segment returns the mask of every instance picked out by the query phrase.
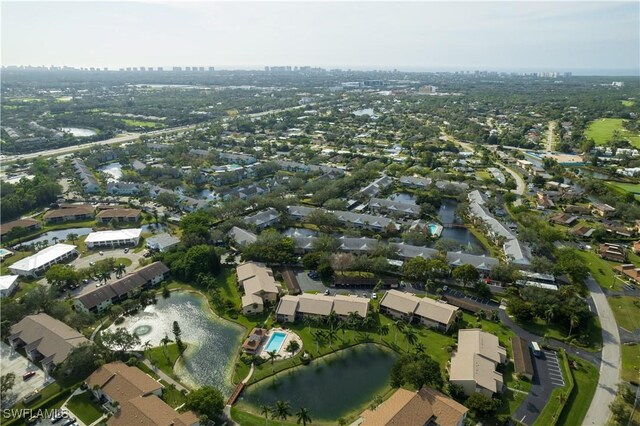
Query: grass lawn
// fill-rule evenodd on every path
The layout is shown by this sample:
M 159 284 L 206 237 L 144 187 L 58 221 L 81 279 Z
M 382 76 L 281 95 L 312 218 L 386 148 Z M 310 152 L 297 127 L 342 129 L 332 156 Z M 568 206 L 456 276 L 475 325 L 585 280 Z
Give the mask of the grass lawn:
M 640 194 L 640 184 L 636 184 L 628 183 L 613 181 L 606 181 L 606 184 L 613 187 L 620 189 L 623 192 L 630 192 L 636 194 Z
M 0 275 L 7 275 L 11 274 L 8 267 L 13 264 L 20 260 L 33 254 L 33 251 L 16 251 L 13 255 L 5 259 L 0 265 Z
M 132 263 L 131 259 L 122 257 L 124 258 L 115 258 L 115 265 L 123 264 L 125 266 L 130 266 Z
M 640 381 L 640 344 L 635 344 L 633 345 L 621 345 L 621 354 L 622 366 L 621 377 L 623 381 L 639 383 Z
M 635 101 L 627 100 L 622 100 L 621 102 L 623 106 L 627 107 L 631 107 L 635 105 Z
M 90 392 L 86 392 L 75 396 L 68 401 L 67 406 L 72 413 L 76 416 L 84 423 L 88 425 L 94 422 L 102 416 L 103 412 L 97 404 L 91 400 Z
M 155 366 L 168 375 L 172 377 L 175 377 L 173 370 L 174 365 L 180 354 L 176 343 L 171 343 L 166 346 L 166 351 L 164 346 L 161 346 L 149 349 L 144 352 L 146 358 L 150 361 L 155 364 Z
M 569 360 L 576 363 L 577 368 L 571 370 L 574 378 L 574 388 L 566 403 L 557 423 L 566 426 L 577 426 L 581 425 L 591 403 L 598 381 L 599 373 L 595 366 L 587 362 L 575 357 L 569 356 Z
M 640 134 L 635 134 L 624 129 L 622 125 L 624 120 L 617 118 L 605 118 L 597 120 L 590 123 L 588 127 L 585 131 L 585 138 L 591 138 L 595 141 L 596 145 L 605 145 L 613 136 L 614 131 L 619 131 L 622 138 L 629 140 L 632 145 L 636 147 L 640 147 Z
M 485 249 L 487 249 L 492 257 L 500 258 L 502 254 L 500 250 L 498 250 L 495 246 L 490 243 L 484 233 L 479 230 L 470 224 L 467 223 L 466 226 L 469 231 L 478 239 Z
M 160 382 L 164 387 L 162 395 L 162 400 L 173 408 L 179 407 L 186 402 L 186 398 L 181 391 L 177 390 L 173 385 L 168 383 L 161 379 Z
M 492 180 L 493 178 L 493 176 L 487 171 L 483 170 L 479 170 L 475 172 L 476 177 L 481 180 Z
M 534 321 L 526 322 L 520 322 L 513 318 L 522 328 L 535 334 L 562 341 L 566 341 L 568 337 L 568 330 L 555 324 L 548 324 L 543 320 L 536 317 Z M 596 351 L 600 349 L 602 345 L 602 340 L 600 324 L 597 318 L 591 318 L 589 322 L 589 346 L 585 347 L 585 349 Z M 573 337 L 576 337 L 577 330 L 573 333 Z M 575 346 L 581 346 L 575 341 Z
M 618 264 L 601 259 L 598 255 L 593 252 L 587 251 L 577 251 L 578 255 L 583 262 L 585 266 L 587 266 L 594 278 L 603 289 L 622 290 L 623 282 L 616 278 L 612 268 Z
M 156 122 L 130 119 L 122 119 L 122 122 L 126 125 L 132 127 L 154 128 L 159 127 L 163 127 L 162 124 Z
M 241 410 L 234 406 L 231 409 L 231 417 L 239 424 L 245 426 L 265 426 L 265 424 L 268 426 L 291 426 L 296 425 L 295 420 L 295 416 L 291 416 L 292 422 L 277 420 L 272 420 L 270 419 L 265 422 L 264 418 Z
M 640 299 L 636 297 L 624 296 L 608 297 L 609 304 L 614 313 L 618 326 L 624 328 L 629 331 L 633 332 L 635 329 L 640 328 Z

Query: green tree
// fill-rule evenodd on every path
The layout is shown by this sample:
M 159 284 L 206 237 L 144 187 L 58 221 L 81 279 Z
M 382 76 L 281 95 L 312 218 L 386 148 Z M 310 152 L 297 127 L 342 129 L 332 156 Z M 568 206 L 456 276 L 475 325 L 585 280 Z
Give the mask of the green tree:
M 297 340 L 291 340 L 287 346 L 286 349 L 286 351 L 290 353 L 292 357 L 300 348 L 300 345 Z
M 177 345 L 180 352 L 182 352 L 184 348 L 184 344 L 181 339 L 181 335 L 182 333 L 178 321 L 174 321 L 172 329 L 175 341 Z
M 486 417 L 495 412 L 497 408 L 496 401 L 478 392 L 474 392 L 465 402 L 465 406 L 476 413 L 480 417 Z
M 301 424 L 305 426 L 310 423 L 312 423 L 312 420 L 310 416 L 309 411 L 307 408 L 301 407 L 296 414 L 297 418 L 297 424 Z
M 55 264 L 48 269 L 45 273 L 45 277 L 49 283 L 55 286 L 59 289 L 65 288 L 67 286 L 78 283 L 80 278 L 78 273 L 72 266 L 61 264 Z
M 473 265 L 469 264 L 464 264 L 457 267 L 453 270 L 453 277 L 457 280 L 461 282 L 466 286 L 479 280 L 480 275 L 477 269 Z
M 275 405 L 272 410 L 272 418 L 277 419 L 286 420 L 291 414 L 291 409 L 289 401 L 284 401 L 278 400 L 280 401 L 276 401 Z
M 281 356 L 274 350 L 271 351 L 268 351 L 267 354 L 268 359 L 271 363 L 272 367 L 272 374 L 274 371 L 274 363 L 277 358 Z
M 224 407 L 224 399 L 222 393 L 216 388 L 209 386 L 204 386 L 200 388 L 193 390 L 187 394 L 185 404 L 186 407 L 195 411 L 199 414 L 208 416 L 210 418 L 217 418 L 221 413 Z
M 265 420 L 265 426 L 269 425 L 268 424 L 268 418 L 271 413 L 271 407 L 263 404 L 263 405 L 260 406 L 261 414 L 264 416 Z
M 138 335 L 134 333 L 130 333 L 126 328 L 121 327 L 113 331 L 106 330 L 101 333 L 101 338 L 104 345 L 124 353 L 132 349 L 136 346 L 140 345 L 140 339 Z
M 10 372 L 1 376 L 0 377 L 0 398 L 5 399 L 15 384 L 15 373 Z

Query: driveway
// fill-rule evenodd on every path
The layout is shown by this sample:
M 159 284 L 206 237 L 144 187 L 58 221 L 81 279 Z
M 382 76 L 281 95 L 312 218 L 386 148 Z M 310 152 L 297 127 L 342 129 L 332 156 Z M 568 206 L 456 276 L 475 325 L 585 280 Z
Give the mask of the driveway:
M 599 379 L 595 393 L 582 425 L 605 425 L 610 417 L 609 405 L 614 401 L 620 379 L 620 371 L 621 361 L 619 332 L 615 318 L 604 293 L 593 277 L 589 276 L 586 283 L 590 291 L 596 307 L 601 325 L 603 345 Z
M 4 342 L 0 342 L 0 361 L 2 365 L 2 374 L 15 373 L 15 383 L 7 398 L 2 401 L 2 407 L 5 408 L 11 407 L 29 393 L 37 389 L 41 389 L 55 380 L 45 375 L 43 371 L 33 363 L 14 350 Z M 23 374 L 29 371 L 35 371 L 36 375 L 25 381 L 23 379 Z
M 110 258 L 128 258 L 133 263 L 125 268 L 126 273 L 130 273 L 139 267 L 139 260 L 144 257 L 139 253 L 134 253 L 130 250 L 128 253 L 124 253 L 124 248 L 105 250 L 104 249 L 102 257 L 98 252 L 84 257 L 79 257 L 70 263 L 77 269 L 82 268 L 89 268 L 91 263 Z M 78 289 L 71 291 L 71 296 L 74 297 L 81 295 L 95 289 L 96 287 L 96 282 L 92 280 L 87 284 L 81 284 Z M 111 282 L 117 279 L 114 272 L 110 281 Z
M 295 270 L 294 274 L 303 293 L 304 292 L 315 291 L 319 292 L 323 292 L 328 288 L 324 286 L 321 280 L 313 280 L 307 275 L 307 271 L 301 270 Z
M 545 351 L 543 357 L 540 358 L 532 356 L 534 373 L 531 389 L 527 397 L 514 413 L 513 418 L 526 425 L 533 424 L 548 401 L 554 388 L 565 386 L 565 381 L 558 361 L 557 354 L 553 351 Z

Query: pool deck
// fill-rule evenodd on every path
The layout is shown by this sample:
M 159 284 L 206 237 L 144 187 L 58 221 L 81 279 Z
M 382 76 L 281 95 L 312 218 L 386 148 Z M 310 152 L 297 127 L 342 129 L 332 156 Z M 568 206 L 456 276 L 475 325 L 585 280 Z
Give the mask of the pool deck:
M 303 343 L 300 337 L 292 331 L 280 328 L 274 328 L 269 331 L 260 347 L 257 352 L 258 356 L 262 358 L 268 359 L 267 351 L 266 348 L 273 334 L 277 332 L 286 334 L 285 338 L 282 344 L 277 352 L 278 359 L 286 359 L 292 357 L 293 355 L 289 352 L 286 349 L 289 344 L 292 340 L 297 340 L 299 345 L 299 349 L 296 353 L 300 351 L 303 347 Z

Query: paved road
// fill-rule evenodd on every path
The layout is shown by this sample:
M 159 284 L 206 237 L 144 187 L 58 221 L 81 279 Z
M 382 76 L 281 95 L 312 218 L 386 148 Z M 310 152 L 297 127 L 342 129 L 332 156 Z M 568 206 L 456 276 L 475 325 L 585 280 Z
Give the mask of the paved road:
M 564 378 L 558 362 L 557 354 L 552 351 L 544 351 L 544 358 L 532 357 L 534 373 L 531 389 L 526 398 L 513 415 L 513 418 L 526 425 L 533 424 L 548 401 L 554 388 L 565 386 Z
M 524 194 L 526 190 L 526 186 L 524 181 L 522 177 L 512 169 L 501 163 L 495 163 L 509 173 L 515 180 L 517 185 L 517 187 L 513 192 L 521 196 L 524 195 Z
M 604 293 L 593 277 L 589 276 L 586 282 L 595 304 L 601 325 L 603 345 L 602 354 L 602 362 L 600 366 L 600 374 L 597 388 L 588 411 L 582 425 L 606 425 L 610 415 L 609 405 L 614 401 L 620 379 L 620 371 L 621 361 L 619 332 L 615 318 Z
M 555 122 L 551 121 L 548 124 L 547 140 L 547 144 L 546 148 L 547 152 L 552 152 L 553 150 L 553 134 L 555 126 Z
M 177 127 L 142 133 L 128 133 L 122 136 L 100 141 L 91 142 L 83 144 L 25 154 L 15 155 L 7 155 L 3 157 L 3 163 L 8 164 L 22 159 L 27 160 L 42 157 L 56 157 L 71 154 L 83 149 L 99 145 L 108 145 L 129 142 L 137 140 L 142 135 L 157 136 L 187 131 L 192 130 L 199 126 L 207 125 L 207 122 L 197 124 Z M 265 111 L 260 113 L 246 114 L 241 116 L 252 119 L 271 114 L 298 109 L 315 104 L 309 104 L 302 106 L 297 106 L 281 109 Z M 224 117 L 222 121 L 227 121 L 232 117 Z

